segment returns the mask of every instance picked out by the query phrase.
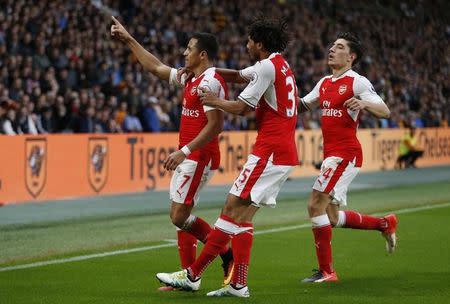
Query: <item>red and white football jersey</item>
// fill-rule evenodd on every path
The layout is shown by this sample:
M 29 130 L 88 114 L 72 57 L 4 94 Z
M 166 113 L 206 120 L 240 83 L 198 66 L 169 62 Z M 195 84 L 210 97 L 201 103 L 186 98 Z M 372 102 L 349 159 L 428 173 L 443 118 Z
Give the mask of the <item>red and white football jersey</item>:
M 214 67 L 206 69 L 200 76 L 191 79 L 186 82 L 184 77 L 180 82 L 176 79 L 177 69 L 172 69 L 170 75 L 170 84 L 180 87 L 184 87 L 184 95 L 183 100 L 179 134 L 179 148 L 180 148 L 192 141 L 200 132 L 204 128 L 208 121 L 205 112 L 216 109 L 209 106 L 203 106 L 199 97 L 197 88 L 202 87 L 216 94 L 221 98 L 228 99 L 227 86 L 221 75 L 217 74 Z M 214 170 L 218 168 L 220 163 L 220 152 L 217 136 L 201 148 L 194 151 L 186 158 L 189 159 L 203 162 L 211 160 L 211 169 Z
M 246 88 L 237 97 L 251 107 L 256 109 L 256 119 L 258 135 L 252 153 L 263 159 L 271 159 L 275 165 L 299 165 L 298 157 L 295 140 L 295 134 L 297 118 L 297 88 L 294 75 L 289 65 L 283 57 L 278 53 L 273 53 L 267 58 L 246 69 L 240 71 L 242 77 L 249 79 L 250 81 Z
M 311 109 L 320 106 L 322 111 L 321 120 L 321 125 L 323 137 L 324 153 L 324 159 L 333 156 L 341 157 L 346 160 L 354 162 L 356 167 L 361 167 L 363 158 L 361 146 L 356 136 L 360 115 L 360 111 L 353 111 L 343 106 L 344 102 L 353 97 L 374 103 L 384 103 L 380 96 L 376 93 L 370 81 L 352 70 L 349 70 L 337 78 L 333 78 L 332 75 L 324 77 L 320 80 L 311 92 L 300 100 L 306 108 Z

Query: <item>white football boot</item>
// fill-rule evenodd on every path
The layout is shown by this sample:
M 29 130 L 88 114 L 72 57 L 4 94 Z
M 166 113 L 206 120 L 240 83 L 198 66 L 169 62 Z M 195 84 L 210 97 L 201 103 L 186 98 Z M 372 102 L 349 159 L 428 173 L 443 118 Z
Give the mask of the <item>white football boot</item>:
M 159 281 L 167 285 L 184 290 L 189 291 L 196 291 L 199 289 L 201 281 L 201 277 L 194 281 L 189 278 L 188 274 L 186 269 L 184 270 L 172 273 L 157 273 L 156 276 Z
M 235 289 L 232 285 L 228 285 L 220 289 L 213 291 L 207 293 L 207 296 L 212 297 L 250 297 L 250 295 L 248 287 L 246 286 L 239 289 Z

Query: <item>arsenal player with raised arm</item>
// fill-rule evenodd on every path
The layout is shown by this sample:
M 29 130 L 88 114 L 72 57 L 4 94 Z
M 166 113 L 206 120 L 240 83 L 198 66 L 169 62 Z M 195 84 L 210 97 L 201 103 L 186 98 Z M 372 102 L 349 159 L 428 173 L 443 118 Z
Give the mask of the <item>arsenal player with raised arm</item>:
M 206 88 L 221 98 L 227 98 L 227 87 L 222 77 L 216 73 L 213 62 L 218 52 L 218 46 L 216 38 L 208 33 L 197 33 L 193 34 L 183 54 L 185 58 L 185 65 L 195 74 L 189 79 L 176 80 L 177 70 L 162 63 L 152 54 L 144 49 L 126 30 L 116 19 L 112 17 L 111 35 L 123 41 L 130 49 L 145 69 L 161 79 L 167 81 L 171 84 L 184 89 L 184 93 L 179 136 L 179 150 L 169 155 L 164 164 L 165 170 L 175 170 L 170 183 L 170 194 L 171 206 L 170 217 L 173 223 L 177 228 L 178 246 L 182 269 L 186 268 L 194 262 L 196 255 L 197 240 L 205 243 L 212 228 L 203 219 L 192 214 L 193 207 L 197 204 L 200 191 L 213 175 L 215 171 L 219 166 L 220 156 L 218 141 L 218 135 L 223 129 L 223 111 L 214 107 L 203 105 L 199 96 L 199 87 Z M 231 249 L 225 243 L 219 251 L 223 261 L 224 275 L 224 283 L 227 284 L 231 278 L 233 261 Z M 171 286 L 159 288 L 163 291 L 174 290 Z
M 295 141 L 295 131 L 297 119 L 297 87 L 293 73 L 289 65 L 280 53 L 288 45 L 288 37 L 285 22 L 260 18 L 249 27 L 247 48 L 251 59 L 257 61 L 254 66 L 242 71 L 241 76 L 235 71 L 236 77 L 245 78 L 251 81 L 235 101 L 228 101 L 207 92 L 202 99 L 204 105 L 212 106 L 227 112 L 242 115 L 251 110 L 256 110 L 257 127 L 258 135 L 252 151 L 240 174 L 232 185 L 221 214 L 217 220 L 200 255 L 192 265 L 183 271 L 172 273 L 158 273 L 157 278 L 167 284 L 187 290 L 198 290 L 200 286 L 201 276 L 204 271 L 217 255 L 220 249 L 231 240 L 235 267 L 230 285 L 208 293 L 207 296 L 221 296 L 250 297 L 247 281 L 250 254 L 253 238 L 253 217 L 261 206 L 275 207 L 277 194 L 292 170 L 298 163 L 298 158 Z
M 348 187 L 359 171 L 363 162 L 363 158 L 361 146 L 356 136 L 360 114 L 364 110 L 378 117 L 389 117 L 390 111 L 384 102 L 375 91 L 369 80 L 352 70 L 352 66 L 362 58 L 362 45 L 358 38 L 352 33 L 347 32 L 339 35 L 329 50 L 328 63 L 332 71 L 332 75 L 324 77 L 318 82 L 314 89 L 301 100 L 299 107 L 301 112 L 318 107 L 321 109 L 321 125 L 323 137 L 324 160 L 321 167 L 321 172 L 314 184 L 312 194 L 308 203 L 308 210 L 312 225 L 319 268 L 311 277 L 306 278 L 302 282 L 315 282 L 338 281 L 338 276 L 333 268 L 331 248 L 332 227 L 339 227 L 380 231 L 385 238 L 388 252 L 393 252 L 396 245 L 396 235 L 397 219 L 394 213 L 380 218 L 362 214 L 350 210 L 340 211 L 338 207 L 346 205 L 346 195 Z

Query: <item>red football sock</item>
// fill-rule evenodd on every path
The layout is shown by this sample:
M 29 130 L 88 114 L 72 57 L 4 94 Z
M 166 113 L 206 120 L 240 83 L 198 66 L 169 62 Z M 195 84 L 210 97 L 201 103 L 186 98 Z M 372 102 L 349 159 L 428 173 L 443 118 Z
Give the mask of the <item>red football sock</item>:
M 206 243 L 208 236 L 211 231 L 212 230 L 210 226 L 206 221 L 199 217 L 196 217 L 196 219 L 191 226 L 189 233 L 190 233 L 203 243 Z M 218 254 L 225 254 L 228 250 L 228 245 L 225 245 Z
M 345 223 L 343 227 L 348 228 L 368 230 L 377 230 L 382 231 L 386 226 L 386 221 L 382 218 L 361 214 L 357 212 L 353 211 L 346 210 L 344 211 L 345 215 Z
M 253 225 L 250 223 L 239 224 L 240 227 L 247 227 L 252 228 L 244 233 L 241 233 L 233 237 L 231 241 L 232 242 L 232 246 L 234 262 L 234 268 L 233 275 L 231 283 L 236 287 L 241 288 L 239 287 L 247 286 L 247 280 L 250 255 L 252 245 L 253 237 Z
M 210 263 L 212 262 L 228 243 L 231 237 L 228 233 L 222 231 L 216 228 L 211 230 L 208 239 L 200 255 L 196 260 L 190 267 L 190 273 L 193 278 L 199 277 Z
M 210 225 L 200 217 L 196 217 L 195 221 L 192 224 L 189 230 L 189 234 L 190 233 L 203 243 L 205 243 L 207 239 L 208 234 L 210 233 L 211 229 Z
M 180 258 L 181 266 L 184 269 L 191 265 L 195 261 L 196 255 L 197 244 L 197 240 L 194 236 L 187 232 L 182 230 L 177 230 L 178 242 L 178 249 Z
M 331 245 L 332 229 L 331 225 L 325 225 L 327 226 L 317 227 L 312 229 L 313 231 L 315 242 L 316 252 L 319 263 L 319 269 L 325 271 L 330 274 L 333 270 L 332 263 L 332 254 Z

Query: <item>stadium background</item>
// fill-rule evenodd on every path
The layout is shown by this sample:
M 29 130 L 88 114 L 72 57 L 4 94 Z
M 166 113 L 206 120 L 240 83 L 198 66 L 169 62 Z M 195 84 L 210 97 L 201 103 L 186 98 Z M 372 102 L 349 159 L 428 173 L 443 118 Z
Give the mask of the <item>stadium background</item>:
M 445 303 L 450 291 L 446 283 L 450 278 L 449 261 L 448 231 L 450 167 L 449 104 L 450 43 L 449 4 L 445 1 L 246 1 L 60 1 L 2 0 L 0 8 L 0 204 L 29 201 L 36 203 L 7 205 L 0 208 L 0 303 L 7 303 L 157 303 L 190 301 L 188 295 L 161 295 L 156 292 L 155 272 L 176 268 L 177 258 L 172 240 L 175 234 L 167 216 L 167 191 L 157 191 L 147 183 L 140 184 L 136 194 L 104 195 L 112 176 L 129 173 L 129 168 L 103 176 L 94 176 L 87 160 L 97 145 L 123 138 L 122 146 L 134 138 L 143 138 L 145 150 L 158 148 L 158 143 L 176 141 L 180 110 L 179 93 L 145 72 L 126 48 L 109 37 L 110 19 L 104 12 L 118 13 L 131 33 L 146 47 L 175 68 L 183 65 L 182 51 L 190 33 L 197 30 L 211 31 L 218 36 L 221 51 L 217 66 L 239 68 L 250 65 L 245 49 L 246 27 L 258 11 L 288 20 L 293 39 L 285 55 L 295 72 L 301 95 L 306 94 L 322 76 L 328 73 L 325 56 L 328 45 L 340 31 L 349 30 L 357 31 L 366 46 L 366 54 L 356 70 L 367 76 L 391 109 L 392 118 L 380 120 L 364 115 L 361 122 L 367 167 L 376 172 L 366 173 L 356 179 L 349 198 L 352 208 L 371 213 L 399 210 L 401 240 L 398 252 L 392 257 L 383 256 L 380 237 L 364 234 L 335 232 L 340 259 L 345 254 L 360 262 L 356 268 L 341 263 L 343 284 L 329 292 L 324 288 L 299 286 L 298 279 L 308 273 L 314 262 L 307 227 L 306 202 L 312 178 L 293 178 L 281 192 L 279 208 L 261 211 L 255 228 L 263 232 L 255 241 L 252 296 L 255 303 L 314 301 L 319 303 L 378 302 L 407 303 Z M 421 127 L 421 145 L 427 150 L 417 170 L 385 171 L 392 168 L 404 126 Z M 303 169 L 314 175 L 313 164 L 320 159 L 320 124 L 318 112 L 300 115 L 297 134 L 306 136 Z M 229 175 L 236 173 L 245 155 L 245 138 L 253 137 L 254 117 L 230 117 L 226 118 L 224 138 L 233 138 L 230 145 L 243 146 Z M 216 185 L 206 188 L 198 213 L 210 221 L 216 217 L 228 187 Z M 90 193 L 67 194 L 56 196 L 44 196 L 53 178 L 56 188 L 70 181 L 76 171 L 80 173 Z M 28 180 L 27 161 L 35 146 L 49 152 L 44 160 L 47 179 Z M 263 256 L 278 247 L 279 261 Z M 236 96 L 241 87 L 231 85 L 231 96 Z M 191 301 L 202 302 L 203 292 L 194 296 Z M 269 234 L 285 229 L 293 235 Z M 276 280 L 265 280 L 267 268 Z M 214 278 L 214 267 L 205 277 L 210 281 Z M 73 155 L 83 155 L 83 160 L 75 163 Z M 143 177 L 147 172 L 137 168 L 135 174 Z M 166 187 L 164 176 L 159 189 Z M 378 286 L 378 293 L 367 286 Z M 216 286 L 206 283 L 205 290 Z M 81 188 L 75 180 L 71 185 Z

